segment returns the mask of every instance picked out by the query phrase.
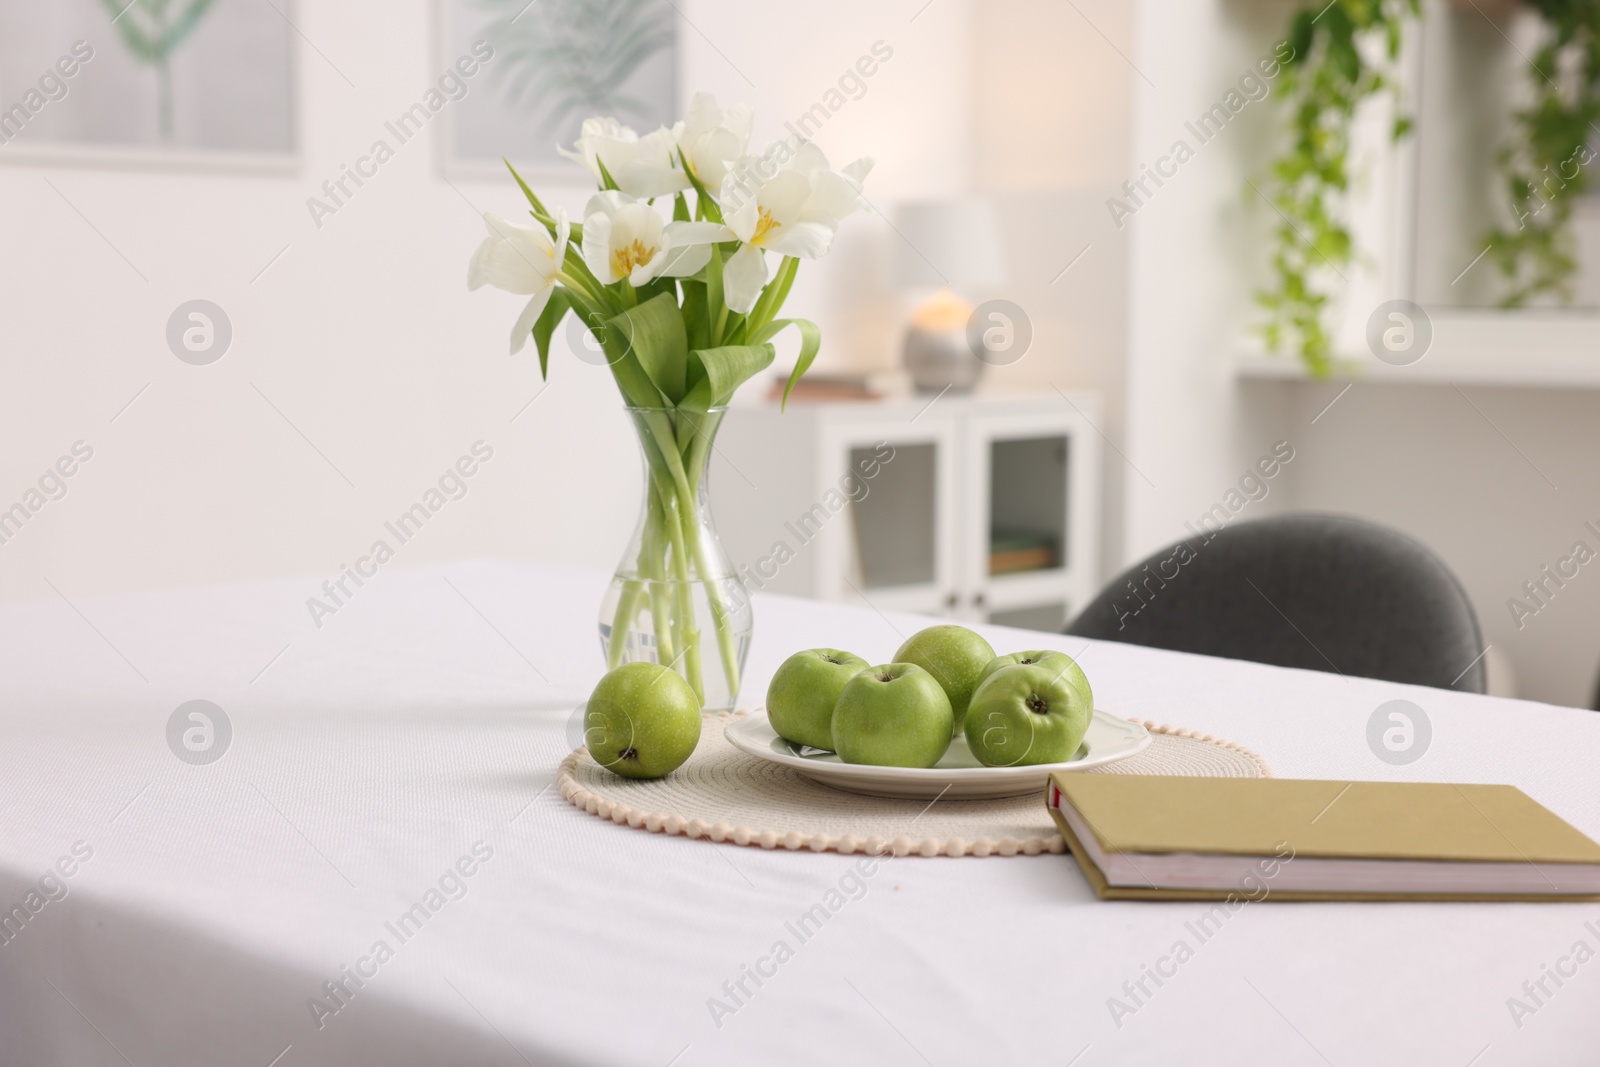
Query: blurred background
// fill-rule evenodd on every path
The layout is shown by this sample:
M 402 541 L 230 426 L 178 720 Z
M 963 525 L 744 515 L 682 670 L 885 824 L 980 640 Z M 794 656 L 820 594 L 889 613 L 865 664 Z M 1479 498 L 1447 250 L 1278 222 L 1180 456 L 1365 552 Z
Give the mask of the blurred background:
M 1199 526 L 1303 509 L 1353 512 L 1411 533 L 1439 552 L 1465 583 L 1486 630 L 1494 690 L 1562 704 L 1589 704 L 1600 654 L 1600 572 L 1576 546 L 1600 550 L 1600 223 L 1582 152 L 1540 157 L 1541 131 L 1517 116 L 1552 99 L 1580 132 L 1595 120 L 1582 67 L 1588 31 L 1533 73 L 1562 26 L 1538 4 L 1300 5 L 1283 0 L 908 0 L 751 5 L 722 0 L 542 0 L 538 6 L 492 0 L 0 1 L 0 509 L 22 507 L 0 530 L 0 601 L 28 601 L 283 578 L 313 597 L 479 442 L 493 451 L 465 489 L 398 550 L 393 567 L 490 556 L 611 571 L 631 536 L 642 494 L 637 448 L 610 375 L 557 334 L 545 383 L 534 350 L 506 355 L 517 298 L 465 287 L 485 210 L 519 217 L 524 201 L 495 158 L 514 158 L 549 201 L 577 214 L 592 190 L 582 169 L 554 156 L 594 101 L 543 47 L 558 29 L 628 69 L 640 130 L 681 117 L 696 90 L 754 106 L 759 146 L 802 121 L 834 165 L 871 155 L 867 210 L 845 221 L 829 258 L 803 266 L 787 310 L 823 327 L 814 389 L 776 417 L 766 376 L 748 384 L 724 427 L 714 506 L 730 548 L 767 589 L 1056 629 L 1122 568 Z M 1289 85 L 1282 58 L 1358 72 L 1347 137 L 1323 201 L 1281 180 L 1296 156 L 1295 104 L 1342 108 L 1350 94 Z M 758 567 L 792 523 L 876 441 L 892 442 L 896 458 L 794 564 Z M 974 304 L 1027 341 L 982 367 L 951 362 L 937 335 L 965 327 Z M 1281 301 L 1289 274 L 1325 297 L 1311 342 Z M 1394 12 L 1391 24 L 1351 25 L 1355 7 Z M 1318 220 L 1321 203 L 1347 222 L 1347 243 Z M 456 66 L 482 40 L 497 42 L 488 61 Z M 1410 332 L 1400 354 L 1380 340 L 1391 327 Z M 1288 321 L 1272 352 L 1262 325 Z

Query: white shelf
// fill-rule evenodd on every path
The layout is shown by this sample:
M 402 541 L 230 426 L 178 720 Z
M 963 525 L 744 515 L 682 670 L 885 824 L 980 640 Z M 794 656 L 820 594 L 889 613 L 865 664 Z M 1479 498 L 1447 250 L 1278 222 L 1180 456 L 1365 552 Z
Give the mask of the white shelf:
M 1485 385 L 1540 389 L 1563 388 L 1600 389 L 1600 317 L 1591 312 L 1516 312 L 1449 310 L 1433 314 L 1434 339 L 1425 356 L 1413 365 L 1395 366 L 1384 363 L 1365 351 L 1340 355 L 1331 380 L 1388 383 Z M 1287 352 L 1276 355 L 1251 350 L 1242 354 L 1235 365 L 1238 377 L 1250 380 L 1313 381 L 1297 355 Z

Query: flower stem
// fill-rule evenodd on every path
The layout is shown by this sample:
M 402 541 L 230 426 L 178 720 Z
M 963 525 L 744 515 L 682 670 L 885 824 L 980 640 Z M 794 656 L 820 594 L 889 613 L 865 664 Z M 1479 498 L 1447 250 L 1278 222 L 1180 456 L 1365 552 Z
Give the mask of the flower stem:
M 740 683 L 738 659 L 732 631 L 730 614 L 716 575 L 712 573 L 701 527 L 690 510 L 685 534 L 691 545 L 697 571 L 704 582 L 730 696 L 737 695 Z M 682 445 L 689 492 L 696 499 L 711 446 L 711 436 L 704 424 L 691 421 L 691 414 L 683 411 L 680 415 L 679 437 L 680 442 L 686 425 L 691 431 L 688 442 Z
M 623 591 L 615 613 L 607 645 L 607 670 L 614 669 L 621 664 L 628 638 L 640 607 L 641 600 L 645 592 L 647 583 L 636 580 L 626 580 L 624 584 Z M 636 568 L 641 574 L 646 564 L 647 551 L 642 545 Z
M 671 548 L 674 582 L 677 602 L 676 633 L 683 662 L 683 672 L 703 706 L 705 698 L 700 651 L 700 632 L 694 609 L 689 561 L 684 534 L 684 516 L 681 497 L 673 500 L 675 506 L 667 510 L 667 530 Z M 671 495 L 671 488 L 663 487 L 666 494 Z
M 689 490 L 670 417 L 665 410 L 646 412 L 644 418 L 652 437 L 643 443 L 649 465 L 652 490 L 660 502 L 661 524 L 667 544 L 661 548 L 670 548 L 672 578 L 676 585 L 676 612 L 673 629 L 678 654 L 669 659 L 662 653 L 662 661 L 672 665 L 681 655 L 683 662 L 683 673 L 700 699 L 704 703 L 704 689 L 699 645 L 700 633 L 694 611 L 689 550 L 685 530 L 693 528 L 693 493 Z M 664 562 L 659 570 L 667 570 Z
M 640 558 L 650 592 L 652 620 L 658 661 L 668 665 L 675 664 L 678 658 L 672 620 L 672 608 L 666 583 L 665 544 L 661 536 L 665 511 L 660 494 L 652 478 L 649 497 L 645 535 L 642 541 Z
M 797 273 L 799 260 L 791 256 L 785 256 L 775 277 L 765 288 L 747 319 L 739 339 L 734 343 L 747 343 L 754 338 L 773 320 L 787 298 Z
M 699 647 L 700 632 L 694 610 L 693 587 L 695 575 L 705 587 L 730 698 L 738 693 L 739 667 L 729 608 L 718 583 L 721 576 L 714 574 L 697 515 L 698 491 L 710 445 L 710 436 L 696 419 L 706 417 L 696 412 L 660 409 L 640 412 L 649 436 L 642 441 L 647 460 L 652 493 L 661 502 L 660 512 L 667 545 L 656 539 L 658 551 L 670 545 L 673 578 L 677 583 L 677 615 L 674 631 L 685 676 L 704 701 L 703 673 Z

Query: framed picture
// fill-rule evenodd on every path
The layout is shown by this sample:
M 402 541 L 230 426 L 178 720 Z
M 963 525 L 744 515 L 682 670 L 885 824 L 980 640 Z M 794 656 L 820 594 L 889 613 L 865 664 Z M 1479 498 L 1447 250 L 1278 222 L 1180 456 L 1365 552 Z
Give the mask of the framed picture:
M 0 165 L 9 160 L 293 170 L 300 150 L 295 85 L 295 36 L 291 0 L 0 0 Z
M 579 183 L 582 172 L 557 153 L 557 146 L 572 147 L 584 118 L 607 114 L 644 133 L 677 119 L 678 33 L 676 10 L 668 0 L 439 0 L 440 67 L 447 67 L 472 52 L 475 42 L 486 42 L 494 50 L 466 97 L 449 107 L 441 141 L 442 166 L 447 176 L 479 177 L 504 176 L 502 157 L 509 158 L 530 181 Z

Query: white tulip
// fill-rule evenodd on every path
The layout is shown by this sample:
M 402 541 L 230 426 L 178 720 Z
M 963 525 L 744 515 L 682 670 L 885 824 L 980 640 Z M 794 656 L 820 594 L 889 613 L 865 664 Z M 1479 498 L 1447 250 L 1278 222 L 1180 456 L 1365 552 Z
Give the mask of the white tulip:
M 652 206 L 617 191 L 604 191 L 593 196 L 586 207 L 583 234 L 583 252 L 586 263 L 599 281 L 608 285 L 626 278 L 635 287 L 645 285 L 659 276 L 680 277 L 695 274 L 709 261 L 713 241 L 732 239 L 725 226 L 708 222 L 665 221 Z
M 753 124 L 753 111 L 745 104 L 734 105 L 724 112 L 710 93 L 700 92 L 692 98 L 688 116 L 673 127 L 672 132 L 677 144 L 693 175 L 708 192 L 713 194 L 720 189 L 732 163 L 745 156 Z
M 570 225 L 564 210 L 557 213 L 557 232 L 554 241 L 544 227 L 514 223 L 494 213 L 483 215 L 488 235 L 476 251 L 469 265 L 468 280 L 469 289 L 475 290 L 487 284 L 506 291 L 531 296 L 511 333 L 511 353 L 516 354 L 526 344 L 534 324 L 548 303 L 566 253 Z
M 690 187 L 688 176 L 674 166 L 676 143 L 673 132 L 664 127 L 642 137 L 635 131 L 612 118 L 591 118 L 584 121 L 574 151 L 557 148 L 560 154 L 583 164 L 599 184 L 603 184 L 601 161 L 619 189 L 628 195 L 643 199 L 675 194 Z
M 822 151 L 809 141 L 800 143 L 778 142 L 762 158 L 744 157 L 726 175 L 720 197 L 726 225 L 742 243 L 725 267 L 724 294 L 731 311 L 749 313 L 768 279 L 765 251 L 812 260 L 827 254 L 841 219 L 864 206 L 860 188 L 873 163 L 870 159 L 857 160 L 838 172 L 831 169 Z

